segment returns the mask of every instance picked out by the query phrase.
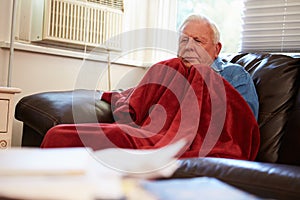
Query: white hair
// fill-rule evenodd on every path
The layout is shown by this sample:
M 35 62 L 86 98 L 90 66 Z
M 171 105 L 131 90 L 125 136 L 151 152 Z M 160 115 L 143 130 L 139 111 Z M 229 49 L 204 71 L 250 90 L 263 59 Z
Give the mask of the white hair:
M 198 14 L 193 14 L 191 15 L 185 19 L 181 26 L 180 25 L 179 31 L 181 31 L 185 24 L 191 21 L 199 21 L 203 22 L 204 21 L 208 23 L 212 30 L 214 35 L 213 40 L 213 41 L 216 45 L 219 41 L 220 43 L 220 33 L 215 23 L 208 18 L 202 15 Z

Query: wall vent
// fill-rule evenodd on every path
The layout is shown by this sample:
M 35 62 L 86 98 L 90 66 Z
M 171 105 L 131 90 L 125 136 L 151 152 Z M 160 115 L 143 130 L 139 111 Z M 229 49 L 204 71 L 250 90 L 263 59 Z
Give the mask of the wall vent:
M 30 42 L 38 42 L 70 46 L 74 45 L 106 48 L 114 50 L 120 50 L 121 46 L 120 36 L 122 29 L 123 5 L 117 2 L 123 2 L 114 0 L 106 1 L 106 4 L 100 1 L 92 0 L 45 0 L 42 5 L 43 7 L 43 19 L 39 24 L 34 18 L 38 16 L 31 16 L 31 27 Z M 34 2 L 32 6 L 33 14 L 35 9 L 41 10 L 40 6 L 41 6 L 40 0 Z M 113 2 L 110 5 L 109 2 Z

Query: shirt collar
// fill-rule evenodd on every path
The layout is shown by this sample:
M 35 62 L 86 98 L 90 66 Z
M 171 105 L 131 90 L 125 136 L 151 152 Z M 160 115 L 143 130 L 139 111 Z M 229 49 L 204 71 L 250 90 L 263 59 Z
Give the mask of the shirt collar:
M 224 63 L 221 59 L 220 57 L 217 57 L 214 62 L 213 62 L 211 66 L 214 71 L 219 72 L 223 71 L 224 67 L 224 65 L 223 67 Z

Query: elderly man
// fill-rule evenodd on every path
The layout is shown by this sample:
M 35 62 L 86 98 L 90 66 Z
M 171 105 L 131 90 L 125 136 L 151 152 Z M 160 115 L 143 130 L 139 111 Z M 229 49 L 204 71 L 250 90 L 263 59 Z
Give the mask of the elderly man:
M 220 42 L 220 34 L 215 24 L 207 18 L 201 15 L 191 15 L 184 21 L 180 28 L 180 34 L 179 43 L 178 56 L 183 62 L 187 67 L 197 64 L 203 64 L 211 66 L 214 71 L 218 73 L 230 83 L 244 98 L 248 104 L 251 108 L 257 120 L 258 114 L 258 109 L 259 105 L 256 90 L 253 82 L 250 76 L 241 66 L 232 63 L 224 62 L 218 57 L 222 47 L 222 45 Z
M 237 65 L 224 64 L 218 57 L 221 48 L 217 28 L 205 18 L 197 16 L 191 16 L 182 24 L 179 44 L 178 57 L 156 63 L 150 68 L 137 86 L 121 92 L 104 92 L 101 99 L 111 104 L 112 113 L 116 122 L 108 124 L 104 123 L 59 125 L 50 129 L 45 136 L 41 147 L 47 148 L 54 147 L 63 147 L 86 146 L 96 149 L 103 149 L 113 147 L 136 149 L 157 149 L 182 139 L 187 141 L 186 145 L 177 156 L 181 158 L 202 156 L 231 158 L 249 160 L 254 160 L 258 151 L 260 139 L 258 126 L 253 111 L 257 116 L 257 98 L 253 84 L 249 76 L 243 68 Z M 247 101 L 253 110 L 248 106 Z M 213 70 L 208 65 L 212 66 Z

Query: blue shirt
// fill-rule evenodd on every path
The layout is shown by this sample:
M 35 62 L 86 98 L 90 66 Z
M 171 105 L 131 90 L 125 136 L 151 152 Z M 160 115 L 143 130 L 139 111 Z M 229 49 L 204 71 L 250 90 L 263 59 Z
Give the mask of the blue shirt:
M 259 105 L 257 93 L 252 79 L 247 71 L 241 66 L 240 65 L 228 62 L 224 62 L 218 57 L 211 66 L 211 67 L 225 79 L 241 94 L 248 104 L 252 110 L 256 119 L 258 118 L 258 113 Z

